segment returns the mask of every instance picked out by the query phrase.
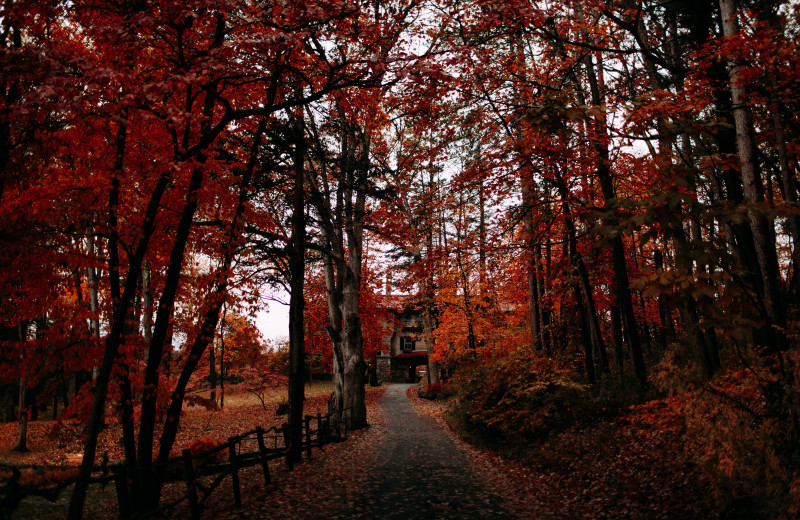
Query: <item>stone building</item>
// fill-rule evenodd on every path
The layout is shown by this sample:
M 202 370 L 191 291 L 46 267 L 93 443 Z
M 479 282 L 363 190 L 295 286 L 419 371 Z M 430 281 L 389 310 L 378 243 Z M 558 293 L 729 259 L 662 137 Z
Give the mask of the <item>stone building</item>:
M 428 345 L 425 340 L 421 314 L 409 302 L 407 296 L 387 294 L 383 296 L 384 305 L 392 318 L 392 322 L 386 324 L 386 334 L 383 339 L 382 349 L 376 356 L 375 360 L 378 382 L 416 382 L 418 378 L 417 371 L 427 369 L 428 353 Z

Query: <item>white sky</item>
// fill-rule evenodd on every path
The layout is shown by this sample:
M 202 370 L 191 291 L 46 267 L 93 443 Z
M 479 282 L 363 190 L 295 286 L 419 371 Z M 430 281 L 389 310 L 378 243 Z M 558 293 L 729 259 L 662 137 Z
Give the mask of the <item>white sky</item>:
M 289 295 L 282 292 L 276 292 L 273 299 L 264 304 L 264 308 L 256 313 L 255 323 L 264 338 L 275 342 L 289 338 L 289 305 L 275 300 L 289 302 Z

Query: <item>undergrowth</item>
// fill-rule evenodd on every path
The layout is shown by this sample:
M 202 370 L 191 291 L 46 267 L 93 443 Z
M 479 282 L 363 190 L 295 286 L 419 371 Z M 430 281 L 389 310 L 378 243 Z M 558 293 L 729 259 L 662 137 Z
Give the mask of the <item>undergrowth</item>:
M 686 363 L 679 344 L 674 344 L 651 371 L 651 392 L 643 399 L 628 381 L 606 380 L 592 386 L 583 383 L 570 367 L 520 350 L 491 361 L 463 366 L 448 383 L 453 394 L 446 420 L 469 442 L 560 476 L 563 480 L 611 495 L 663 501 L 675 515 L 693 517 L 698 514 L 721 518 L 796 518 L 800 510 L 800 449 L 798 431 L 800 356 L 793 350 L 774 357 L 749 356 L 735 369 L 723 371 L 710 382 L 698 383 L 693 363 Z
M 576 426 L 587 426 L 605 418 L 616 416 L 620 408 L 630 404 L 621 385 L 603 387 L 601 391 L 596 388 L 576 381 L 570 369 L 549 359 L 538 357 L 524 351 L 517 351 L 490 363 L 474 364 L 462 368 L 449 383 L 454 395 L 448 415 L 448 421 L 475 444 L 519 458 L 526 459 L 551 437 Z

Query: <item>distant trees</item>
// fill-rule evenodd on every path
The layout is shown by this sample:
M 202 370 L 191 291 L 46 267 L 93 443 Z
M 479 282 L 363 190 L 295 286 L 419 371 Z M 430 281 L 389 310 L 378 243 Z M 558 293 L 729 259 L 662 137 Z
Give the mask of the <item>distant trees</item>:
M 439 84 L 417 89 L 417 105 L 451 142 L 436 152 L 454 173 L 443 180 L 450 197 L 441 197 L 431 214 L 442 209 L 452 218 L 438 223 L 439 251 L 447 264 L 465 270 L 465 254 L 472 259 L 460 282 L 439 280 L 438 294 L 453 291 L 467 303 L 471 287 L 480 287 L 488 266 L 502 266 L 502 248 L 518 247 L 527 265 L 503 267 L 527 273 L 528 294 L 506 291 L 495 296 L 495 307 L 504 302 L 527 310 L 531 345 L 548 353 L 579 358 L 589 379 L 628 367 L 643 390 L 647 384 L 647 366 L 658 360 L 654 339 L 666 346 L 676 329 L 691 350 L 700 378 L 707 379 L 719 370 L 725 348 L 744 339 L 773 353 L 785 349 L 794 272 L 793 201 L 795 181 L 785 153 L 787 106 L 795 102 L 787 87 L 798 81 L 789 70 L 795 59 L 781 53 L 776 60 L 760 53 L 762 43 L 792 39 L 794 8 L 779 2 L 761 3 L 751 14 L 736 10 L 734 1 L 698 5 L 642 3 L 526 2 L 452 11 L 460 23 L 446 40 L 459 59 L 450 61 L 451 96 L 439 105 L 420 92 L 436 92 Z M 466 346 L 486 345 L 495 332 L 476 333 L 482 311 L 466 318 L 460 341 Z M 464 225 L 457 211 L 471 204 L 474 232 Z M 436 348 L 442 354 L 459 342 L 450 337 Z M 780 82 L 760 81 L 766 66 Z M 455 331 L 452 313 L 443 326 Z M 732 331 L 728 322 L 749 324 Z M 516 207 L 494 201 L 510 198 Z

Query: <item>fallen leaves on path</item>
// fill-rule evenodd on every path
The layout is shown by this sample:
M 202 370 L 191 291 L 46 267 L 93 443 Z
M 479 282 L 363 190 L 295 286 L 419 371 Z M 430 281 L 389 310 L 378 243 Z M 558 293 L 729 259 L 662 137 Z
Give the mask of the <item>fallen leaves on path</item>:
M 242 489 L 243 503 L 240 509 L 236 509 L 230 492 L 219 492 L 211 498 L 202 518 L 217 520 L 252 519 L 338 519 L 340 511 L 353 505 L 355 498 L 369 477 L 369 468 L 374 464 L 375 452 L 372 448 L 380 439 L 386 427 L 386 418 L 377 403 L 386 391 L 386 387 L 367 387 L 366 392 L 368 428 L 351 433 L 349 439 L 345 442 L 325 446 L 324 451 L 314 450 L 311 461 L 304 461 L 288 472 L 282 464 L 273 464 L 273 484 L 265 489 L 260 468 L 252 467 L 242 472 Z

